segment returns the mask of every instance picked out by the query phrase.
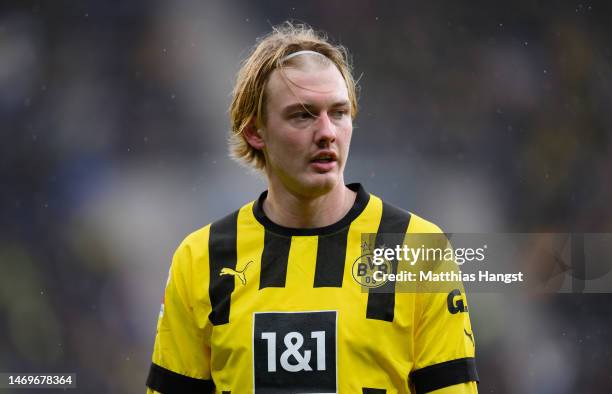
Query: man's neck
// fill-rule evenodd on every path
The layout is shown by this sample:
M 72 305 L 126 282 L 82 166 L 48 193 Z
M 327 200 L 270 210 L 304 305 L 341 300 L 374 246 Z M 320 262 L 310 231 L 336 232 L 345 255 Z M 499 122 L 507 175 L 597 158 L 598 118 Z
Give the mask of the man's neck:
M 348 212 L 354 204 L 356 197 L 356 193 L 346 187 L 343 183 L 339 183 L 334 189 L 323 195 L 315 197 L 305 197 L 296 195 L 286 190 L 278 190 L 270 185 L 267 197 L 263 205 L 263 209 L 267 217 L 272 221 L 283 226 L 293 228 L 315 228 L 328 226 L 341 220 Z

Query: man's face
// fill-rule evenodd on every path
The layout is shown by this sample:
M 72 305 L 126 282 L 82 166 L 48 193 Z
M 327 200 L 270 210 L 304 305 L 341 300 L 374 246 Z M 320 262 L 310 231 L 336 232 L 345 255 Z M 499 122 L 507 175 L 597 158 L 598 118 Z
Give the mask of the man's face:
M 341 74 L 334 65 L 322 66 L 317 64 L 307 63 L 303 68 L 286 68 L 282 71 L 276 70 L 271 74 L 266 89 L 266 122 L 261 134 L 264 144 L 263 149 L 266 161 L 266 170 L 271 186 L 281 187 L 295 195 L 305 197 L 312 197 L 327 193 L 339 184 L 344 185 L 343 173 L 348 155 L 352 131 L 351 108 L 346 84 Z

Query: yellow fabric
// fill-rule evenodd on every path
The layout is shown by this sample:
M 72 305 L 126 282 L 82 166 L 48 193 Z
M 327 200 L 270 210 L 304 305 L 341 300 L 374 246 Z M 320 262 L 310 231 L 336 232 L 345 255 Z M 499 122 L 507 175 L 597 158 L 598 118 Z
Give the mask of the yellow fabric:
M 461 282 L 455 282 L 439 286 L 446 291 L 433 293 L 423 292 L 416 292 L 415 310 L 416 328 L 414 332 L 414 371 L 428 366 L 451 360 L 469 357 L 475 357 L 475 346 L 473 333 L 468 312 L 452 314 L 448 311 L 448 291 L 456 288 L 461 292 L 454 300 L 461 299 L 469 312 L 469 307 L 463 286 Z M 439 228 L 417 216 L 413 215 L 407 233 L 442 233 Z M 457 271 L 457 266 L 449 267 L 442 263 L 431 270 L 435 272 L 452 270 Z M 446 248 L 451 246 L 447 243 Z
M 442 362 L 474 356 L 474 344 L 466 332 L 472 334 L 468 312 L 452 314 L 447 309 L 447 293 L 396 293 L 394 322 L 366 319 L 368 295 L 353 279 L 352 265 L 361 256 L 362 233 L 376 233 L 382 214 L 382 201 L 372 194 L 366 208 L 351 224 L 349 229 L 342 287 L 313 288 L 317 250 L 317 236 L 292 236 L 285 287 L 259 289 L 265 229 L 253 215 L 253 201 L 241 208 L 238 215 L 237 252 L 236 270 L 241 271 L 250 262 L 245 274 L 246 284 L 242 283 L 238 275 L 234 276 L 235 288 L 232 294 L 229 323 L 213 326 L 208 318 L 211 308 L 208 292 L 210 277 L 208 246 L 210 225 L 191 234 L 182 242 L 174 256 L 165 293 L 164 309 L 158 323 L 153 356 L 153 363 L 179 374 L 200 379 L 213 379 L 218 393 L 230 390 L 232 394 L 253 393 L 253 338 L 254 312 L 337 311 L 337 384 L 339 393 L 361 393 L 363 387 L 384 388 L 388 394 L 415 392 L 409 375 L 412 371 Z M 436 226 L 412 214 L 408 233 L 441 232 Z M 476 384 L 472 382 L 434 391 L 443 394 L 476 393 Z
M 205 227 L 187 238 L 179 247 L 174 255 L 164 295 L 163 307 L 158 323 L 152 361 L 162 367 L 185 376 L 202 379 L 210 379 L 210 327 L 207 321 L 207 312 L 210 308 L 210 304 L 207 300 L 208 296 L 199 288 L 205 286 L 207 269 L 205 262 L 207 261 L 206 248 L 192 247 L 206 241 L 209 227 Z M 197 287 L 193 284 L 202 284 Z

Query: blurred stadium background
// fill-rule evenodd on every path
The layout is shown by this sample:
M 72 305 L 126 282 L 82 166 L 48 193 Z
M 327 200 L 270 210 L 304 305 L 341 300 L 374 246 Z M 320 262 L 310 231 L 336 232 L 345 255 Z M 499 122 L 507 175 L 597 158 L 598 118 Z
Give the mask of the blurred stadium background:
M 256 38 L 287 18 L 308 22 L 350 48 L 361 87 L 361 112 L 356 123 L 346 181 L 362 181 L 368 190 L 456 232 L 610 232 L 612 225 L 612 131 L 612 7 L 605 1 L 454 2 L 224 1 L 2 1 L 0 5 L 0 55 L 1 185 L 0 202 L 0 372 L 77 372 L 79 393 L 143 393 L 164 283 L 173 250 L 186 234 L 256 197 L 265 183 L 229 160 L 226 154 L 227 112 L 234 73 Z M 474 293 L 470 298 L 482 393 L 612 393 L 612 289 L 606 294 L 563 294 L 533 298 Z

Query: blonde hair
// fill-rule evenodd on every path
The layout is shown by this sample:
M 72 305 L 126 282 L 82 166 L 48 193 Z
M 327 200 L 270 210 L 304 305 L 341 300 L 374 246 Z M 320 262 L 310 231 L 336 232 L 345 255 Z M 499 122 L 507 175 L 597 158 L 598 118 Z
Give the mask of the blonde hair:
M 261 170 L 265 168 L 265 160 L 263 152 L 252 147 L 245 139 L 243 131 L 256 119 L 258 128 L 265 124 L 266 85 L 272 72 L 285 66 L 299 67 L 303 62 L 298 59 L 304 56 L 288 56 L 299 51 L 312 51 L 322 55 L 312 57 L 328 59 L 324 60 L 324 64 L 333 63 L 338 69 L 346 82 L 351 109 L 351 115 L 354 120 L 358 110 L 356 84 L 352 72 L 348 51 L 343 46 L 331 44 L 324 33 L 316 31 L 306 24 L 294 24 L 290 22 L 286 22 L 273 28 L 272 32 L 258 40 L 251 53 L 244 61 L 238 73 L 233 92 L 232 102 L 229 109 L 231 125 L 231 131 L 229 139 L 230 156 L 241 164 Z

